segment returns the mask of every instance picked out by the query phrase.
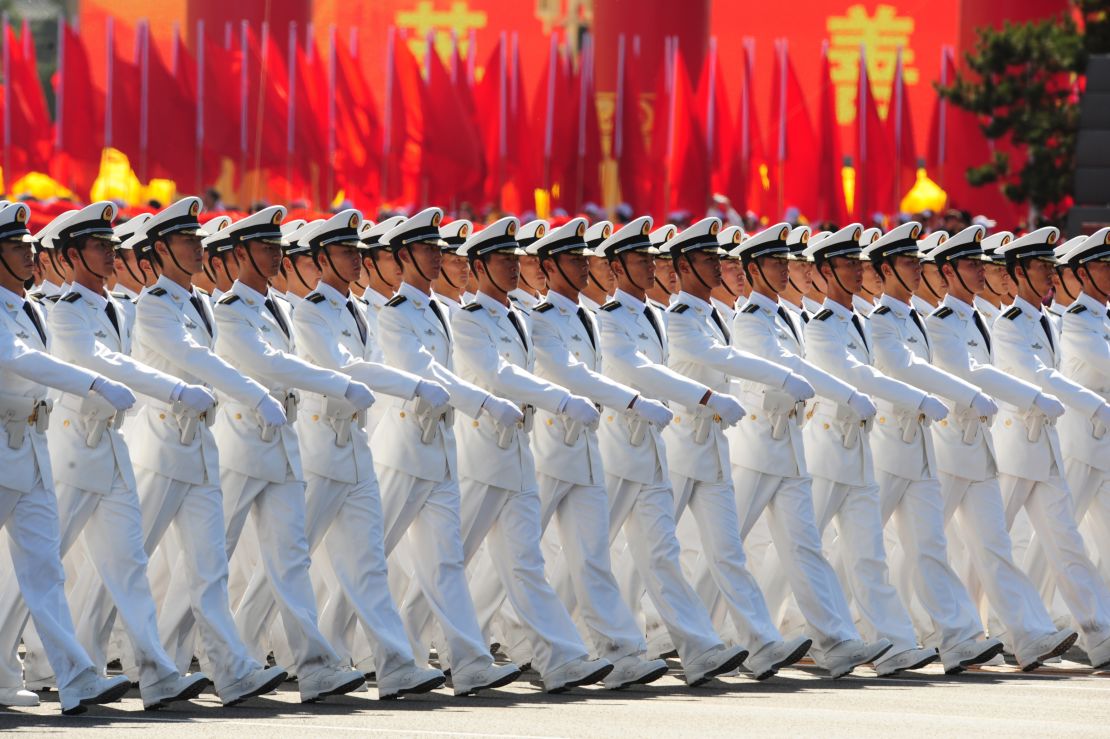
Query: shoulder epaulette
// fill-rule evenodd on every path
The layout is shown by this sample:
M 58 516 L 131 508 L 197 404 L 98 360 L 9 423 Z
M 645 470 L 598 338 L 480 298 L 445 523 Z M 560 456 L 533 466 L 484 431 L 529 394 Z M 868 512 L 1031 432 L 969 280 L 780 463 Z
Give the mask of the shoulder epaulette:
M 220 298 L 217 302 L 218 305 L 231 304 L 241 299 L 239 295 L 229 293 Z
M 396 307 L 402 304 L 407 301 L 407 296 L 400 294 L 395 295 L 384 304 L 389 307 Z
M 1087 310 L 1087 306 L 1083 304 L 1077 303 L 1067 309 L 1066 313 L 1073 314 L 1078 314 L 1083 312 Z
M 684 303 L 676 303 L 668 309 L 668 312 L 672 312 L 677 314 L 681 314 L 689 309 L 689 305 Z
M 132 298 L 128 294 L 120 292 L 110 292 L 111 297 L 115 298 L 117 300 L 131 302 Z
M 622 304 L 618 301 L 610 301 L 601 306 L 601 310 L 608 312 L 610 312 L 617 309 Z
M 71 303 L 75 303 L 81 299 L 81 294 L 75 291 L 73 291 L 68 293 L 64 296 L 60 298 L 60 302 Z
M 824 321 L 833 315 L 833 311 L 826 308 L 817 313 L 812 319 L 819 321 Z
M 760 309 L 756 304 L 750 303 L 741 310 L 741 313 L 746 314 L 751 314 L 756 312 Z
M 884 315 L 890 312 L 890 307 L 886 305 L 881 305 L 877 307 L 871 313 L 879 315 Z
M 193 289 L 198 293 L 204 295 L 209 295 L 209 292 L 204 289 L 197 286 L 193 286 Z
M 162 296 L 167 294 L 165 288 L 158 286 L 160 287 L 154 287 L 147 291 L 147 295 L 148 294 L 156 296 Z
M 61 294 L 53 294 L 55 295 L 46 296 L 44 300 L 54 303 L 58 302 L 61 297 Z
M 27 293 L 27 298 L 40 302 L 45 298 L 44 294 L 39 291 L 36 291 Z
M 954 313 L 954 310 L 949 306 L 942 306 L 934 311 L 931 315 L 936 318 L 943 319 Z
M 461 307 L 463 311 L 471 312 L 475 312 L 481 310 L 482 308 L 481 304 L 474 302 Z
M 305 297 L 305 301 L 315 304 L 322 302 L 326 299 L 324 295 L 318 292 L 314 292 Z
M 1022 312 L 1021 307 L 1013 306 L 1002 314 L 1002 317 L 1007 318 L 1005 319 L 1013 320 L 1020 316 Z
M 548 302 L 542 302 L 534 307 L 534 312 L 539 313 L 543 313 L 554 308 L 554 305 Z

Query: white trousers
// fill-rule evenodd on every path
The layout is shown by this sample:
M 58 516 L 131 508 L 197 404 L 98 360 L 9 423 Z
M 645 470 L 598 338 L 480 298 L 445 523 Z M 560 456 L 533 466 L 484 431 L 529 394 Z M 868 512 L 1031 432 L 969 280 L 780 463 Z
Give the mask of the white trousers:
M 12 567 L 10 571 L 19 586 L 19 594 L 41 640 L 59 689 L 66 689 L 79 677 L 94 670 L 93 664 L 77 639 L 71 613 L 65 597 L 65 577 L 59 554 L 60 536 L 57 506 L 53 491 L 47 489 L 37 475 L 34 486 L 26 494 L 0 485 L 0 524 L 6 532 Z M 0 604 L 4 618 L 0 628 L 0 687 L 18 689 L 23 687 L 22 669 L 16 654 L 21 632 L 26 621 L 25 615 L 18 614 L 14 591 L 5 586 Z
M 1078 531 L 1072 501 L 1064 481 L 1058 477 L 1043 482 L 1030 480 L 1000 473 L 999 479 L 1008 530 L 1013 524 L 1020 510 L 1024 510 L 1041 545 L 1060 592 L 1074 618 L 1087 646 L 1097 646 L 1110 637 L 1110 590 L 1087 555 L 1083 540 Z
M 847 640 L 860 638 L 853 624 L 848 604 L 835 572 L 822 553 L 821 540 L 814 518 L 811 478 L 775 476 L 733 465 L 731 471 L 742 540 L 747 544 L 749 536 L 761 516 L 767 522 L 783 578 L 789 584 L 797 603 L 808 625 L 807 633 L 818 651 L 826 651 Z
M 770 643 L 781 641 L 781 636 L 773 623 L 762 594 L 755 579 L 748 570 L 740 532 L 736 502 L 731 479 L 712 482 L 697 481 L 672 472 L 672 484 L 675 495 L 675 515 L 680 521 L 685 514 L 691 516 L 696 523 L 698 534 L 697 543 L 688 539 L 682 542 L 684 547 L 700 546 L 693 579 L 703 600 L 712 597 L 713 588 L 720 595 L 735 632 L 737 644 L 754 653 Z
M 816 526 L 822 534 L 826 555 L 836 570 L 845 594 L 850 597 L 860 618 L 860 631 L 869 642 L 885 637 L 895 644 L 888 654 L 893 655 L 918 646 L 912 622 L 890 580 L 883 540 L 882 520 L 878 486 L 874 483 L 862 486 L 850 485 L 815 476 L 812 485 Z

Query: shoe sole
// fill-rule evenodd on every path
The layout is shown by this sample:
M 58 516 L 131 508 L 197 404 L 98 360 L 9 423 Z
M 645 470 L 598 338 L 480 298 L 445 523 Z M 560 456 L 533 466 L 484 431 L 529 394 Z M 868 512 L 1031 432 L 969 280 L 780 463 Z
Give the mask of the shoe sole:
M 649 684 L 659 679 L 668 672 L 669 668 L 664 666 L 656 669 L 638 678 L 613 686 L 604 686 L 610 690 L 621 690 L 628 687 L 639 684 Z
M 379 695 L 379 700 L 395 700 L 404 695 L 426 693 L 439 687 L 446 682 L 446 676 L 437 676 L 415 686 L 398 690 L 397 692 L 385 695 Z
M 81 700 L 78 705 L 70 709 L 62 711 L 63 715 L 76 715 L 81 714 L 87 711 L 87 706 L 94 705 L 101 705 L 115 702 L 124 697 L 131 688 L 130 682 L 124 682 L 113 687 L 94 697 Z
M 1072 633 L 1063 641 L 1054 648 L 1045 654 L 1039 657 L 1032 663 L 1021 668 L 1023 672 L 1030 672 L 1039 668 L 1045 661 L 1062 655 L 1070 649 L 1078 639 L 1078 634 Z
M 610 664 L 598 669 L 586 676 L 577 680 L 573 680 L 559 687 L 544 691 L 550 694 L 557 694 L 565 692 L 570 689 L 596 683 L 602 680 L 614 669 L 614 665 Z
M 829 678 L 834 680 L 848 675 L 857 667 L 874 662 L 886 654 L 893 646 L 892 644 L 883 647 L 878 651 L 872 655 L 866 657 L 854 664 L 849 665 L 837 672 L 829 670 Z
M 514 682 L 523 674 L 522 670 L 518 669 L 513 672 L 488 684 L 474 687 L 463 693 L 456 693 L 454 697 L 463 697 L 475 695 L 479 691 L 499 688 Z
M 945 675 L 954 675 L 962 673 L 969 667 L 989 661 L 999 654 L 1003 653 L 1003 644 L 996 644 L 983 652 L 976 656 L 962 661 L 952 668 L 945 668 Z
M 144 710 L 151 711 L 160 709 L 174 702 L 187 701 L 197 697 L 208 687 L 213 684 L 210 679 L 204 679 L 188 686 L 178 694 L 164 699 L 156 703 L 149 706 L 144 705 Z
M 287 679 L 288 673 L 283 672 L 255 690 L 229 702 L 223 704 L 224 707 L 229 707 L 237 705 L 251 698 L 268 693 L 274 690 Z
M 768 679 L 776 674 L 779 670 L 794 664 L 803 658 L 808 652 L 812 645 L 812 640 L 807 640 L 786 657 L 770 666 L 768 670 L 758 675 L 753 675 L 757 681 L 762 681 Z
M 356 673 L 356 675 L 346 682 L 330 690 L 321 693 L 313 697 L 301 700 L 302 704 L 314 703 L 331 696 L 342 695 L 352 692 L 365 682 L 364 677 L 361 673 Z
M 697 687 L 704 684 L 713 678 L 736 669 L 746 660 L 749 655 L 747 651 L 742 651 L 721 665 L 709 671 L 694 681 L 688 684 L 689 687 Z
M 934 653 L 934 654 L 915 663 L 904 667 L 897 668 L 891 672 L 878 674 L 879 677 L 885 677 L 897 675 L 902 672 L 919 669 L 937 661 L 938 655 Z

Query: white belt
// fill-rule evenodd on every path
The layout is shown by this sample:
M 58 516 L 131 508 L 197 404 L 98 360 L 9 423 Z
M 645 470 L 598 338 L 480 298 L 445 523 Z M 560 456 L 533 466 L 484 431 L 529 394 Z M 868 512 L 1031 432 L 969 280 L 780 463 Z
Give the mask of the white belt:
M 33 426 L 37 432 L 42 433 L 49 428 L 49 417 L 52 410 L 52 401 L 48 399 L 37 399 L 32 397 L 0 393 L 0 422 L 4 425 L 8 435 L 8 444 L 10 449 L 18 449 L 22 447 L 27 426 Z

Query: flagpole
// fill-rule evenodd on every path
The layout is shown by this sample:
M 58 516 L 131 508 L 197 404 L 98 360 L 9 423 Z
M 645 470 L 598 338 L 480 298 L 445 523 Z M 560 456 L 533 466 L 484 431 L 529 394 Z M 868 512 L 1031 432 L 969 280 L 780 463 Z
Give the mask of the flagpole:
M 389 158 L 391 154 L 392 119 L 393 118 L 392 105 L 394 66 L 394 49 L 396 29 L 392 25 L 387 32 L 387 50 L 385 92 L 382 151 L 381 197 L 383 201 L 389 201 L 388 181 L 389 177 Z
M 196 101 L 195 143 L 196 147 L 195 155 L 196 193 L 200 193 L 204 186 L 203 157 L 204 135 L 204 116 L 205 112 L 204 103 L 205 88 L 204 83 L 205 47 L 205 24 L 204 19 L 198 19 L 196 27 Z
M 752 209 L 752 197 L 748 187 L 751 182 L 751 149 L 750 126 L 750 94 L 752 59 L 754 55 L 754 39 L 749 37 L 744 40 L 744 76 L 741 94 L 741 166 L 743 174 L 743 191 L 745 199 L 744 206 L 748 210 Z
M 296 61 L 297 39 L 297 26 L 296 21 L 290 21 L 288 29 L 287 79 L 288 83 L 287 100 L 287 134 L 285 160 L 286 199 L 287 203 L 292 201 L 292 163 L 296 132 Z
M 140 60 L 140 122 L 139 134 L 140 170 L 140 181 L 144 183 L 148 182 L 147 160 L 148 156 L 149 96 L 149 25 L 146 20 L 142 20 L 139 25 L 142 30 L 140 46 L 141 51 Z
M 329 28 L 329 59 L 327 96 L 328 134 L 327 148 L 328 162 L 325 196 L 329 204 L 333 199 L 335 194 L 335 164 L 336 142 L 335 136 L 336 120 L 336 88 L 337 60 L 336 55 L 337 33 L 336 25 L 332 24 Z
M 715 138 L 717 134 L 715 123 L 715 109 L 716 105 L 715 92 L 715 82 L 717 70 L 717 45 L 718 41 L 716 35 L 709 38 L 709 66 L 706 119 L 706 137 L 707 171 L 711 173 L 713 168 L 715 147 Z
M 665 217 L 670 208 L 671 196 L 671 191 L 673 184 L 673 167 L 675 127 L 677 112 L 677 66 L 679 47 L 679 40 L 677 36 L 671 36 L 670 62 L 669 97 L 668 103 L 669 107 L 668 119 L 666 172 L 663 209 L 661 217 Z
M 424 79 L 423 83 L 426 89 L 430 81 L 432 70 L 432 55 L 436 53 L 434 48 L 435 36 L 435 31 L 430 28 L 426 35 L 426 51 L 424 59 Z M 422 204 L 428 204 L 430 199 L 430 182 L 427 170 L 422 160 L 420 169 L 421 173 L 421 190 L 420 195 Z
M 865 46 L 860 44 L 857 117 L 859 122 L 858 127 L 857 156 L 855 182 L 855 193 L 854 202 L 861 221 L 867 226 L 866 214 L 862 207 L 869 202 L 863 197 L 864 188 L 871 186 L 865 175 L 866 163 L 868 154 L 866 144 L 867 120 L 866 114 L 867 106 L 868 85 L 865 52 Z
M 588 33 L 584 33 L 582 41 L 582 46 L 580 52 L 580 90 L 576 163 L 576 191 L 574 197 L 574 204 L 576 213 L 582 210 L 584 191 L 586 138 L 587 133 L 588 85 L 588 77 L 592 63 L 592 36 Z
M 11 67 L 11 51 L 9 39 L 9 15 L 5 12 L 0 15 L 0 30 L 3 34 L 2 61 L 4 79 L 3 94 L 3 140 L 4 144 L 3 167 L 4 190 L 10 190 L 12 173 L 11 166 L 11 102 L 12 98 Z
M 556 35 L 552 33 L 549 48 L 549 68 L 546 89 L 545 124 L 544 133 L 543 186 L 546 191 L 551 192 L 551 159 L 552 155 L 554 118 L 553 112 L 555 89 L 555 78 L 557 74 L 558 56 L 558 41 Z
M 507 97 L 506 93 L 508 56 L 507 41 L 507 33 L 502 31 L 500 37 L 499 102 L 499 131 L 497 177 L 497 189 L 496 198 L 499 208 L 502 207 L 502 190 L 504 182 L 505 168 L 505 159 L 507 152 L 506 128 L 507 124 Z
M 240 75 L 240 138 L 239 179 L 241 194 L 240 198 L 241 206 L 247 206 L 242 196 L 247 194 L 246 174 L 248 142 L 248 118 L 249 88 L 248 84 L 249 42 L 248 38 L 249 30 L 248 21 L 244 20 L 240 22 L 240 48 L 241 52 Z
M 779 97 L 779 124 L 777 154 L 778 184 L 777 193 L 777 211 L 780 216 L 785 212 L 785 159 L 787 155 L 786 142 L 786 117 L 787 69 L 788 55 L 786 39 L 779 39 L 777 43 L 780 62 Z
M 943 190 L 945 183 L 946 147 L 947 139 L 947 99 L 940 95 L 938 103 L 939 122 L 937 163 L 938 169 L 937 173 L 939 184 Z M 949 83 L 947 77 L 949 47 L 942 46 L 941 53 L 941 86 L 946 87 Z
M 111 148 L 113 144 L 112 116 L 113 112 L 114 84 L 114 17 L 110 15 L 106 18 L 106 77 L 104 123 L 104 148 Z
M 900 200 L 899 193 L 902 162 L 903 112 L 902 108 L 904 91 L 903 82 L 903 47 L 899 46 L 897 50 L 896 63 L 896 74 L 894 82 L 894 98 L 895 110 L 894 127 L 895 149 L 895 174 L 892 185 L 892 196 L 896 209 Z

